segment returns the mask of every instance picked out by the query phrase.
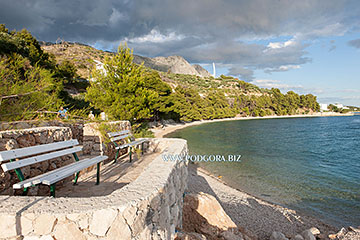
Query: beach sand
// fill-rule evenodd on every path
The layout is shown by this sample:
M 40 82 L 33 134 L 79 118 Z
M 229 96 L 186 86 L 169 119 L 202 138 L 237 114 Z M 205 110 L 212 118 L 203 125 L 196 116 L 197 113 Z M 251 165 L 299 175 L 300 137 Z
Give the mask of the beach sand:
M 328 234 L 337 232 L 339 229 L 325 223 L 320 220 L 281 206 L 273 204 L 250 195 L 241 190 L 232 188 L 215 176 L 200 167 L 197 164 L 189 163 L 188 192 L 196 193 L 201 192 L 208 193 L 216 197 L 226 212 L 237 225 L 259 239 L 268 239 L 273 231 L 279 231 L 283 233 L 289 238 L 293 237 L 297 234 L 312 227 L 317 227 L 324 236 L 328 236 Z M 236 120 L 251 120 L 256 119 L 279 118 L 314 117 L 320 117 L 325 115 L 317 114 L 311 115 L 274 116 L 262 117 L 256 117 L 236 118 L 198 121 L 189 123 L 171 124 L 166 125 L 161 128 L 156 128 L 152 129 L 156 138 L 160 138 L 174 131 L 190 126 L 198 125 L 203 123 Z M 345 116 L 336 114 L 334 116 Z
M 219 122 L 225 121 L 244 120 L 255 120 L 268 119 L 289 118 L 319 117 L 340 116 L 353 116 L 353 113 L 343 114 L 328 112 L 324 113 L 317 113 L 306 115 L 293 115 L 275 116 L 253 117 L 238 117 L 221 119 L 207 120 L 203 120 L 185 123 L 180 123 L 166 124 L 159 127 L 155 127 L 151 129 L 151 130 L 156 138 L 161 138 L 168 134 L 172 132 L 186 127 L 191 126 L 199 125 L 204 123 Z

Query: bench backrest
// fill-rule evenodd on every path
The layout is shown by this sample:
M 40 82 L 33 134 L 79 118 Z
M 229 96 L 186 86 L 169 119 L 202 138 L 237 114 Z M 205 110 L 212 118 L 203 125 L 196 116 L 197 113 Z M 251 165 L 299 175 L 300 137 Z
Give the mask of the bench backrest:
M 109 136 L 111 141 L 114 142 L 124 139 L 133 137 L 132 136 L 132 135 L 130 131 L 131 130 L 124 130 L 122 131 L 116 132 L 112 132 L 108 133 L 108 137 Z
M 5 151 L 0 152 L 0 162 L 16 159 L 23 158 L 19 160 L 2 164 L 1 166 L 4 172 L 9 170 L 18 168 L 47 160 L 58 157 L 81 151 L 83 147 L 77 146 L 80 143 L 78 143 L 77 139 L 72 139 L 72 140 L 39 145 L 35 146 L 16 149 Z

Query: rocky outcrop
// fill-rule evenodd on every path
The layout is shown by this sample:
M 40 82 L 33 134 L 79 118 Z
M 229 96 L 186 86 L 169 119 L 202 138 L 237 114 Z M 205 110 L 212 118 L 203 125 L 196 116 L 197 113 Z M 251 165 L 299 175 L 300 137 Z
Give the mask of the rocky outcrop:
M 211 74 L 205 69 L 201 66 L 197 64 L 193 64 L 195 65 L 192 65 L 195 69 L 200 75 L 200 76 L 205 77 L 210 77 L 213 75 Z
M 250 237 L 241 232 L 237 226 L 226 213 L 214 196 L 204 193 L 193 193 L 191 194 L 186 194 L 184 199 L 183 214 L 183 225 L 181 230 L 176 239 L 180 240 L 191 239 L 221 239 L 225 240 L 240 239 L 238 240 L 247 239 L 251 239 Z
M 146 67 L 160 71 L 165 72 L 169 72 L 177 74 L 185 74 L 194 75 L 202 77 L 207 77 L 211 76 L 211 74 L 199 65 L 192 65 L 183 58 L 184 57 L 178 56 L 160 57 L 150 58 L 134 55 L 134 62 L 138 64 L 142 64 L 143 63 Z

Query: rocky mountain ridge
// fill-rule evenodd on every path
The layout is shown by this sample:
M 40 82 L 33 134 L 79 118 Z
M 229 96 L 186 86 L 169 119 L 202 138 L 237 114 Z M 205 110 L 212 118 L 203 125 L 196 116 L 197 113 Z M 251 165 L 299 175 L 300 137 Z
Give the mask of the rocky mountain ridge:
M 181 56 L 177 56 L 159 57 L 151 58 L 135 55 L 134 56 L 134 62 L 138 64 L 144 63 L 144 66 L 160 71 L 164 72 L 168 72 L 178 74 L 183 74 L 194 75 L 202 77 L 210 77 L 211 75 L 209 72 L 199 65 L 198 64 L 194 65 L 192 65 L 188 62 L 182 57 Z
M 55 43 L 41 42 L 42 48 L 45 51 L 53 54 L 58 62 L 68 60 L 76 66 L 78 70 L 78 74 L 81 78 L 88 79 L 92 68 L 99 62 L 103 62 L 106 55 L 110 57 L 115 53 L 99 50 L 87 45 L 79 43 L 70 43 L 65 41 L 60 43 Z M 134 62 L 138 64 L 144 63 L 144 66 L 158 71 L 179 74 L 186 74 L 204 77 L 211 77 L 210 73 L 199 65 L 192 65 L 182 57 L 180 56 L 158 57 L 152 58 L 136 55 L 134 55 Z

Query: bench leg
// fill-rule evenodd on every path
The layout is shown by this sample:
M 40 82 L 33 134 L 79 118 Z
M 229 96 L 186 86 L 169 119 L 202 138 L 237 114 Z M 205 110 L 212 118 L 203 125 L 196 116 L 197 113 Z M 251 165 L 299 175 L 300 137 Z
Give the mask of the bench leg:
M 55 197 L 55 192 L 56 184 L 54 183 L 55 184 L 51 184 L 50 187 L 50 196 Z
M 24 188 L 23 191 L 22 196 L 27 196 L 28 190 L 28 188 Z
M 74 182 L 73 185 L 77 185 L 78 177 L 79 179 L 79 173 L 81 172 L 77 172 L 75 176 Z
M 141 143 L 141 153 L 143 156 L 144 152 L 144 143 Z
M 101 162 L 97 163 L 97 176 L 96 185 L 99 185 L 100 181 L 100 163 Z
M 117 161 L 117 160 L 119 153 L 120 149 L 118 149 L 116 153 L 114 163 L 118 162 Z
M 129 147 L 129 154 L 130 162 L 132 162 L 132 147 Z

